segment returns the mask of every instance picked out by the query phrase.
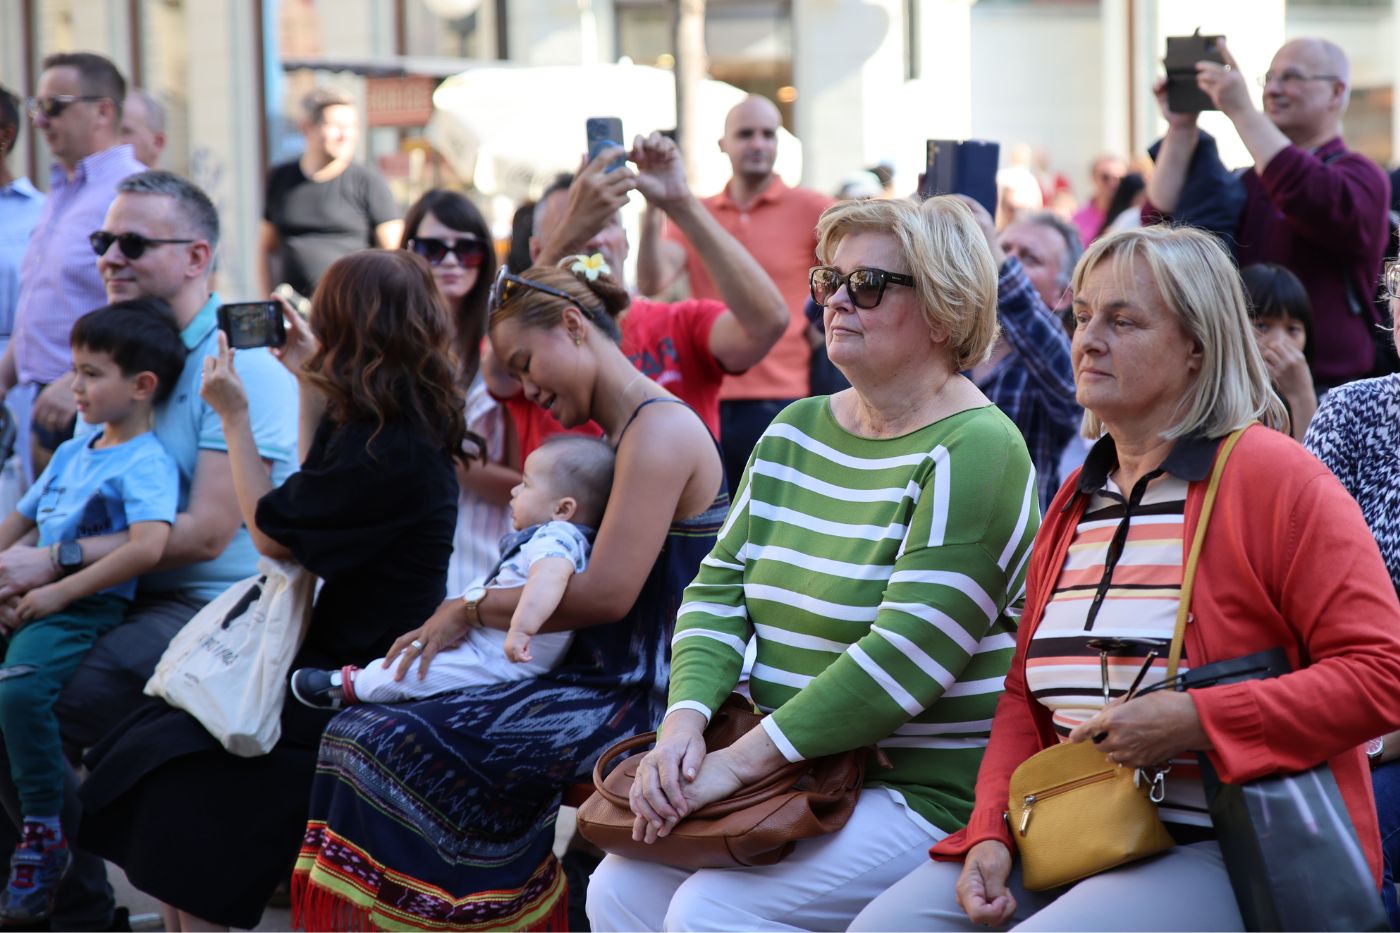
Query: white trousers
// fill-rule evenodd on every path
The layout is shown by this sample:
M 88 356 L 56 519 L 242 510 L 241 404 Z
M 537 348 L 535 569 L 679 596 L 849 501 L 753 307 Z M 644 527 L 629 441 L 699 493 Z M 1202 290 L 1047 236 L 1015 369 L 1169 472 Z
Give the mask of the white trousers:
M 412 665 L 401 681 L 393 680 L 399 661 L 385 669 L 380 658 L 375 660 L 353 674 L 352 687 L 357 701 L 363 703 L 388 703 L 422 699 L 482 684 L 503 683 L 541 676 L 560 664 L 572 640 L 572 632 L 537 634 L 531 638 L 530 647 L 533 661 L 520 663 L 511 662 L 504 654 L 506 632 L 477 627 L 460 646 L 442 651 L 432 659 L 425 679 L 419 680 L 417 664 Z
M 887 789 L 877 787 L 864 790 L 848 823 L 837 833 L 798 842 L 793 852 L 777 865 L 739 869 L 705 869 L 694 872 L 609 854 L 589 879 L 587 912 L 594 931 L 751 930 L 755 931 L 844 930 L 864 905 L 929 857 L 926 850 L 943 834 L 931 838 L 928 829 L 915 823 Z
M 1202 842 L 1173 848 L 1159 855 L 1087 878 L 1067 888 L 1045 892 L 1029 892 L 1022 888 L 1019 865 L 1015 866 L 1007 884 L 1018 906 L 1007 927 L 1019 931 L 1237 931 L 1245 929 L 1217 842 Z M 962 868 L 961 862 L 926 862 L 870 903 L 851 924 L 851 931 L 982 931 L 987 929 L 970 921 L 956 901 L 955 885 Z

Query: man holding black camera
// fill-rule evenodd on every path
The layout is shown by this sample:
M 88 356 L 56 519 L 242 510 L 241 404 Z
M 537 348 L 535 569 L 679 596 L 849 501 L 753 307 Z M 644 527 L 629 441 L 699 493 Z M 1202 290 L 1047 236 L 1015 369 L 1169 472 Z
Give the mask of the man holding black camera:
M 1143 220 L 1173 219 L 1210 228 L 1235 245 L 1239 263 L 1276 262 L 1292 270 L 1304 284 L 1313 303 L 1316 336 L 1314 375 L 1320 387 L 1330 387 L 1370 374 L 1375 364 L 1373 295 L 1388 235 L 1387 211 L 1391 185 L 1380 167 L 1342 143 L 1340 122 L 1350 96 L 1349 63 L 1341 49 L 1327 40 L 1306 38 L 1289 41 L 1278 51 L 1263 78 L 1264 106 L 1262 113 L 1252 103 L 1242 74 L 1222 38 L 1216 43 L 1221 62 L 1197 61 L 1195 81 L 1214 106 L 1231 120 L 1255 162 L 1239 179 L 1223 170 L 1213 140 L 1197 128 L 1197 113 L 1172 113 L 1167 104 L 1167 79 L 1160 80 L 1155 89 L 1169 130 L 1154 152 L 1157 168 L 1149 185 Z M 1220 205 L 1240 205 L 1223 212 Z

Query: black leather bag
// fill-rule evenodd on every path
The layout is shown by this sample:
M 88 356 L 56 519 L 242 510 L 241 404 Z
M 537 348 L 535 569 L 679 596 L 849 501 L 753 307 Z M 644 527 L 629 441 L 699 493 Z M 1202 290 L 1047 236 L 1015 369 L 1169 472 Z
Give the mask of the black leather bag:
M 1390 929 L 1381 899 L 1329 763 L 1324 763 L 1301 773 L 1273 775 L 1238 785 L 1222 782 L 1205 754 L 1199 756 L 1208 805 L 1237 902 L 1247 931 L 1345 930 L 1377 931 Z M 1179 690 L 1278 676 L 1292 670 L 1282 648 L 1274 649 L 1191 669 L 1173 684 Z

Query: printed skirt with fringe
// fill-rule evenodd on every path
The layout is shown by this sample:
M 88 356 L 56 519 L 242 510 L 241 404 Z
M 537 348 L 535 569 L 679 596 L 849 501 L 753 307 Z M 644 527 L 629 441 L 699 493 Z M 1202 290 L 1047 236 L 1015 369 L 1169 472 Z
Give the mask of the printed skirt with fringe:
M 703 515 L 674 524 L 630 614 L 617 622 L 578 631 L 563 666 L 536 679 L 476 687 L 412 703 L 354 706 L 332 719 L 322 737 L 310 802 L 309 821 L 293 879 L 294 923 L 309 930 L 352 929 L 566 929 L 567 884 L 552 851 L 556 816 L 563 787 L 588 780 L 594 760 L 614 741 L 653 728 L 664 710 L 671 636 L 681 595 L 712 546 L 728 505 L 723 493 Z

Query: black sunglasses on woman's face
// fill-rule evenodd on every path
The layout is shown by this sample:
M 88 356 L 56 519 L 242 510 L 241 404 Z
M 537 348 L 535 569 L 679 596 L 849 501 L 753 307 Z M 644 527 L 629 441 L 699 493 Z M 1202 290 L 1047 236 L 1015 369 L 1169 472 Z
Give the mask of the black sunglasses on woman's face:
M 816 266 L 809 271 L 809 283 L 811 298 L 824 308 L 844 284 L 853 305 L 858 308 L 867 310 L 875 308 L 882 301 L 886 285 L 891 284 L 912 287 L 916 284 L 913 276 L 872 268 L 857 268 L 844 275 L 832 266 Z
M 448 241 L 437 238 L 413 238 L 408 243 L 408 248 L 428 261 L 431 265 L 436 266 L 443 262 L 449 252 L 456 256 L 458 263 L 465 268 L 477 268 L 481 266 L 486 256 L 487 245 L 480 239 L 472 237 Z

